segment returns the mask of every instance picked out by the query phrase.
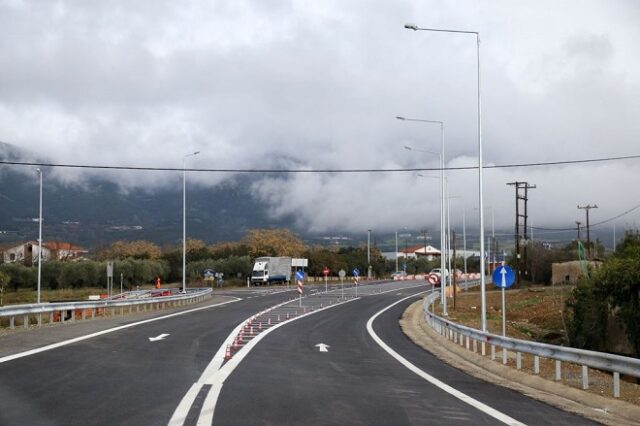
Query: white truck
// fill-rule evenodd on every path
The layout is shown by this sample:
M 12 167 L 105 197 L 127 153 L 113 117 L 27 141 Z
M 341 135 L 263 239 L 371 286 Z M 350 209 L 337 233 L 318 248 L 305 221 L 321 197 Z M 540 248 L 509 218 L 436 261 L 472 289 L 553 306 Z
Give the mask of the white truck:
M 282 283 L 290 281 L 291 277 L 292 263 L 292 259 L 289 257 L 260 257 L 255 260 L 251 276 L 251 283 L 254 285 L 262 285 L 274 283 Z

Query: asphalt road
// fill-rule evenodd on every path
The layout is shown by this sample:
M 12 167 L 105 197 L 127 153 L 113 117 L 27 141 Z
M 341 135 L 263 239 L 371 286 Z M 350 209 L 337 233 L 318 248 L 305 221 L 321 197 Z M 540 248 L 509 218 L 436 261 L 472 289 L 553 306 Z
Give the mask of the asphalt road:
M 177 404 L 191 385 L 200 375 L 231 330 L 240 322 L 257 311 L 291 297 L 291 292 L 272 295 L 262 295 L 258 292 L 243 292 L 235 295 L 253 298 L 163 320 L 143 324 L 66 346 L 0 364 L 0 425 L 84 425 L 93 424 L 156 425 L 167 424 Z M 148 339 L 164 333 L 170 335 L 163 340 L 151 343 Z
M 362 298 L 316 312 L 270 330 L 237 365 L 222 385 L 213 418 L 215 424 L 497 424 L 496 419 L 439 389 L 409 370 L 380 347 L 369 334 L 365 326 L 370 317 L 393 302 L 425 289 L 406 289 L 377 294 L 375 286 L 361 290 Z M 143 324 L 62 347 L 0 364 L 0 425 L 51 425 L 97 424 L 166 425 L 181 400 L 199 378 L 231 331 L 240 323 L 257 312 L 291 298 L 293 292 L 273 293 L 261 290 L 228 292 L 245 300 Z M 399 329 L 398 318 L 414 297 L 386 311 L 373 324 L 374 330 L 383 341 L 419 368 L 472 397 L 525 424 L 590 424 L 586 420 L 556 409 L 512 391 L 483 382 L 444 364 L 411 342 Z M 185 424 L 195 424 L 204 399 L 212 386 L 204 384 L 190 409 Z M 150 342 L 148 337 L 169 334 L 164 340 Z M 329 344 L 328 352 L 319 352 L 318 343 Z
M 215 412 L 214 425 L 255 424 L 365 424 L 369 425 L 434 424 L 497 424 L 497 420 L 437 388 L 406 368 L 376 344 L 366 330 L 366 321 L 377 312 L 397 300 L 417 291 L 413 289 L 368 297 L 294 322 L 274 332 L 254 349 L 224 383 Z M 410 299 L 382 314 L 374 323 L 374 332 L 392 348 L 419 368 L 472 397 L 523 423 L 558 425 L 593 424 L 584 419 L 536 401 L 515 392 L 481 381 L 443 363 L 411 342 L 400 330 L 398 320 L 407 306 L 416 299 Z M 318 343 L 330 345 L 327 353 L 319 352 Z

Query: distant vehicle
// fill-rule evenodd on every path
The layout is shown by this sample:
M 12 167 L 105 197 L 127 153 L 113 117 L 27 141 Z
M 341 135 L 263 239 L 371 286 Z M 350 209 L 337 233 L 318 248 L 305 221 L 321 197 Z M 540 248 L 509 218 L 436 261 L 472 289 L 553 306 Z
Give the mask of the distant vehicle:
M 407 276 L 407 273 L 404 271 L 396 271 L 398 272 L 394 272 L 391 276 L 393 278 L 398 277 L 402 277 Z
M 274 283 L 283 283 L 291 280 L 292 259 L 289 257 L 262 257 L 256 259 L 253 268 L 251 276 L 251 283 L 254 285 L 262 285 Z
M 441 274 L 441 268 L 434 268 L 428 273 L 438 275 L 440 278 Z M 455 275 L 458 276 L 462 275 L 463 272 L 459 269 L 455 269 Z M 445 276 L 449 277 L 449 273 L 448 270 L 445 269 Z

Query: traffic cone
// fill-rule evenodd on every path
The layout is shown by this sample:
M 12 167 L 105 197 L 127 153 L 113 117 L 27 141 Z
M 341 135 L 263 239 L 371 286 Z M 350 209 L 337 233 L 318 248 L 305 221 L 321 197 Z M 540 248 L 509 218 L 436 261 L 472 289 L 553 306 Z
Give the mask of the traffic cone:
M 232 356 L 231 354 L 231 350 L 230 345 L 227 345 L 227 346 L 224 359 L 228 361 L 229 360 L 230 360 Z

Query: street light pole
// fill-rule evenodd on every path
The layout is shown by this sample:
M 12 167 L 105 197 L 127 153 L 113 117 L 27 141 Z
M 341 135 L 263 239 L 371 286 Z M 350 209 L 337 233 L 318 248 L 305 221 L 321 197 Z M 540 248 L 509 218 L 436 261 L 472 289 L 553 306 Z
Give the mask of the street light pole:
M 370 251 L 371 233 L 372 229 L 368 229 L 367 247 L 367 251 L 368 271 L 368 279 L 372 279 L 371 257 Z
M 395 236 L 395 265 L 396 273 L 399 272 L 398 263 L 398 233 L 396 229 Z
M 37 304 L 41 303 L 41 282 L 42 260 L 42 250 L 43 246 L 42 233 L 43 209 L 43 171 L 39 168 L 35 170 L 39 173 L 39 226 L 38 249 L 38 266 L 37 289 Z
M 443 315 L 447 316 L 445 288 L 446 284 L 446 277 L 445 272 L 447 251 L 446 253 L 445 246 L 447 245 L 445 233 L 445 181 L 444 170 L 445 166 L 444 133 L 444 121 L 411 118 L 407 118 L 400 116 L 396 116 L 397 120 L 438 124 L 440 125 L 441 135 L 441 149 L 439 154 L 434 152 L 422 150 L 417 150 L 409 146 L 405 146 L 405 149 L 430 153 L 440 156 L 440 179 L 441 183 L 440 188 L 440 196 L 441 200 L 440 205 L 441 241 L 441 298 L 441 302 L 443 306 Z
M 182 273 L 182 289 L 183 293 L 186 293 L 186 158 L 189 157 L 194 156 L 199 154 L 199 150 L 195 152 L 190 154 L 183 155 L 183 236 L 182 243 L 183 241 L 183 246 Z
M 443 29 L 425 28 L 419 27 L 414 24 L 405 24 L 404 27 L 415 31 L 423 31 L 453 33 L 468 34 L 475 35 L 476 39 L 477 57 L 477 112 L 478 116 L 477 120 L 478 130 L 478 183 L 479 205 L 480 248 L 480 254 L 482 260 L 485 254 L 484 239 L 483 187 L 483 159 L 482 136 L 482 119 L 481 96 L 481 72 L 480 39 L 479 32 Z M 481 288 L 481 327 L 482 331 L 486 332 L 486 289 L 485 270 L 483 262 L 480 262 Z

